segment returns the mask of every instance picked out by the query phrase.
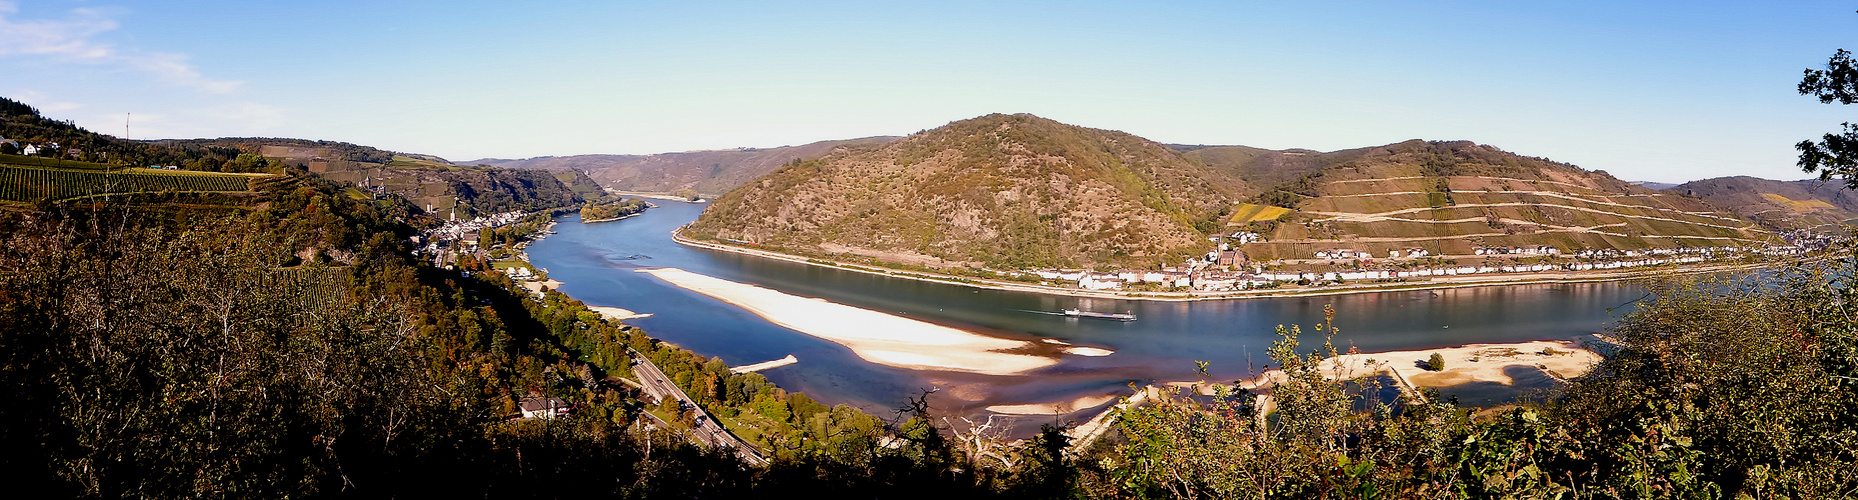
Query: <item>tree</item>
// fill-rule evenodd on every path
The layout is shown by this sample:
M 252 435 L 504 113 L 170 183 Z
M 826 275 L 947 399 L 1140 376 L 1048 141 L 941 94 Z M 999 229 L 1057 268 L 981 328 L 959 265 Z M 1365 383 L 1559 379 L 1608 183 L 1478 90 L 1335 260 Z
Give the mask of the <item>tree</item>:
M 1445 367 L 1445 359 L 1440 353 L 1432 353 L 1428 361 L 1428 370 L 1435 371 L 1442 371 Z
M 1836 177 L 1845 179 L 1847 188 L 1858 188 L 1852 181 L 1858 180 L 1858 125 L 1845 121 L 1842 132 L 1825 134 L 1819 142 L 1808 140 L 1795 144 L 1800 153 L 1797 165 L 1807 172 L 1817 172 L 1822 181 L 1828 181 Z M 1830 58 L 1824 69 L 1807 69 L 1797 89 L 1800 94 L 1816 96 L 1822 103 L 1838 103 L 1848 105 L 1858 102 L 1858 71 L 1849 51 L 1839 48 Z

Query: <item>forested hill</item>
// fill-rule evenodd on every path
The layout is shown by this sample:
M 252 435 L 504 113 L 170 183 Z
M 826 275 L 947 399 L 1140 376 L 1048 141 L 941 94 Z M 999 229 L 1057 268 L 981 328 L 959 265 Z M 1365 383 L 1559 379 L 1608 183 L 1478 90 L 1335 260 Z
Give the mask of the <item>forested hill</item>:
M 177 166 L 185 170 L 202 171 L 259 173 L 276 170 L 253 151 L 232 147 L 217 147 L 201 144 L 164 145 L 153 142 L 127 140 L 86 130 L 69 121 L 61 121 L 42 116 L 37 108 L 0 96 L 0 154 L 21 154 L 28 144 L 38 150 L 36 156 L 119 166 Z
M 538 210 L 571 206 L 602 196 L 597 183 L 579 172 L 550 172 L 457 165 L 437 156 L 397 152 L 343 142 L 277 138 L 219 138 L 155 141 L 162 145 L 185 148 L 225 149 L 252 152 L 294 168 L 303 169 L 336 181 L 408 199 L 419 209 L 443 216 L 471 217 L 515 210 Z
M 1665 192 L 1699 198 L 1728 209 L 1743 218 L 1757 222 L 1772 230 L 1779 231 L 1802 229 L 1821 231 L 1836 231 L 1858 218 L 1858 192 L 1848 188 L 1841 180 L 1825 181 L 1815 180 L 1779 181 L 1743 176 L 1698 180 L 1667 188 Z
M 1169 145 L 1190 159 L 1200 162 L 1219 174 L 1244 181 L 1247 195 L 1256 195 L 1259 190 L 1268 189 L 1297 179 L 1302 176 L 1330 166 L 1362 157 L 1375 148 L 1361 148 L 1323 153 L 1304 149 L 1293 149 L 1278 151 L 1239 145 L 1217 146 L 1193 145 Z
M 1243 182 L 1218 175 L 1167 147 L 1126 133 L 1073 126 L 1030 115 L 992 115 L 947 124 L 868 151 L 846 151 L 794 162 L 716 199 L 687 233 L 700 238 L 746 241 L 806 253 L 851 253 L 940 266 L 979 264 L 1010 267 L 1091 265 L 1113 263 L 1149 265 L 1175 261 L 1204 247 L 1204 234 L 1218 230 L 1221 213 L 1243 192 Z
M 538 210 L 574 206 L 603 195 L 597 183 L 580 172 L 555 172 L 458 166 L 436 156 L 396 152 L 342 142 L 279 138 L 231 138 L 141 141 L 127 140 L 86 130 L 72 123 L 43 117 L 34 107 L 0 97 L 0 156 L 0 165 L 39 167 L 46 161 L 8 156 L 24 153 L 29 146 L 36 157 L 52 160 L 54 169 L 78 168 L 95 170 L 137 167 L 173 167 L 183 171 L 283 174 L 288 169 L 313 173 L 357 188 L 405 198 L 420 210 L 439 215 L 466 217 L 516 210 Z M 0 199 L 19 201 L 10 191 L 64 192 L 68 186 L 45 185 L 39 177 L 70 178 L 67 182 L 83 182 L 81 174 L 59 173 L 46 174 L 36 171 L 0 181 L 12 186 L 1 188 Z
M 459 163 L 510 168 L 533 168 L 584 172 L 605 187 L 625 191 L 672 193 L 688 190 L 707 196 L 723 193 L 796 159 L 808 159 L 839 150 L 867 149 L 891 142 L 898 138 L 881 136 L 858 139 L 823 141 L 797 146 L 684 152 L 643 155 L 596 155 L 552 156 L 512 160 L 487 158 Z

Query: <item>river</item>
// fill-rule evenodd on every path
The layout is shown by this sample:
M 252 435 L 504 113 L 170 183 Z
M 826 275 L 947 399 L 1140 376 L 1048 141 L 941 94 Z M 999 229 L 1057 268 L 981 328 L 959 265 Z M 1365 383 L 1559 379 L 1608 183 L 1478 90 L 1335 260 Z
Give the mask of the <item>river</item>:
M 1177 302 L 1080 298 L 980 289 L 950 284 L 901 279 L 694 248 L 674 243 L 669 232 L 695 219 L 707 205 L 658 200 L 659 207 L 623 221 L 581 224 L 576 216 L 562 217 L 553 234 L 527 249 L 532 263 L 563 283 L 560 290 L 590 305 L 619 307 L 654 316 L 627 321 L 659 338 L 736 366 L 796 355 L 798 363 L 761 372 L 788 391 L 801 391 L 827 404 L 847 403 L 883 416 L 911 396 L 933 387 L 936 411 L 970 415 L 989 405 L 1053 402 L 1128 390 L 1128 384 L 1195 379 L 1195 360 L 1207 361 L 1214 380 L 1232 381 L 1272 362 L 1266 356 L 1279 325 L 1304 324 L 1303 352 L 1323 342 L 1308 326 L 1321 322 L 1326 304 L 1338 311 L 1336 347 L 1374 351 L 1422 349 L 1466 344 L 1576 338 L 1606 329 L 1646 294 L 1643 287 L 1623 282 L 1495 286 L 1428 291 L 1382 292 L 1310 297 Z M 994 376 L 894 368 L 868 363 L 844 347 L 781 327 L 736 307 L 671 285 L 636 269 L 670 267 L 990 335 L 1022 340 L 1050 339 L 1116 351 L 1104 357 L 1065 356 L 1058 365 L 1022 376 Z M 1071 308 L 1135 313 L 1139 321 L 1126 322 L 1068 318 L 1048 313 Z

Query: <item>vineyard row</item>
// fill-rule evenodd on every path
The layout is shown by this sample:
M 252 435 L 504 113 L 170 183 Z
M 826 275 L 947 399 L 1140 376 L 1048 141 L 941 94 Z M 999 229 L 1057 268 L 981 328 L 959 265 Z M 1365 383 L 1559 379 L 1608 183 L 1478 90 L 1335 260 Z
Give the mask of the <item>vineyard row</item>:
M 174 175 L 131 173 L 112 173 L 28 168 L 0 165 L 0 200 L 32 202 L 48 199 L 56 200 L 90 195 L 124 193 L 163 192 L 233 192 L 250 190 L 250 177 L 235 175 Z

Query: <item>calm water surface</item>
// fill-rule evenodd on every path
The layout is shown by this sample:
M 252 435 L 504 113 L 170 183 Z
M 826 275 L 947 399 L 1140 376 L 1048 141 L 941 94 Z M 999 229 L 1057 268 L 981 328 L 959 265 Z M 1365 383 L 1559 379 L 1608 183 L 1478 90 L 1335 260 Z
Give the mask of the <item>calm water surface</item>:
M 1189 302 L 1089 299 L 968 288 L 957 285 L 904 280 L 676 245 L 668 232 L 695 219 L 707 205 L 656 200 L 660 207 L 623 221 L 581 225 L 575 216 L 563 217 L 554 234 L 529 247 L 531 261 L 565 283 L 560 290 L 591 305 L 621 307 L 655 316 L 629 321 L 657 337 L 737 366 L 795 354 L 800 363 L 761 372 L 787 390 L 802 391 L 825 403 L 850 403 L 881 415 L 923 389 L 939 389 L 932 401 L 940 412 L 973 412 L 992 404 L 1040 403 L 1122 391 L 1131 383 L 1195 379 L 1194 360 L 1211 361 L 1209 372 L 1219 379 L 1232 381 L 1271 361 L 1265 356 L 1277 325 L 1321 323 L 1325 304 L 1339 312 L 1337 347 L 1375 351 L 1420 349 L 1476 343 L 1575 338 L 1602 330 L 1632 308 L 1631 303 L 1646 294 L 1641 286 L 1616 283 L 1524 285 L 1310 297 Z M 1024 376 L 1003 377 L 892 368 L 865 362 L 843 347 L 775 325 L 733 306 L 633 271 L 650 267 L 670 267 L 988 334 L 1024 340 L 1049 339 L 1114 350 L 1106 357 L 1065 356 L 1059 365 Z M 1103 311 L 1133 311 L 1141 320 L 1129 323 L 1068 318 L 1043 313 L 1073 307 Z M 1321 337 L 1305 334 L 1304 351 L 1321 344 Z

